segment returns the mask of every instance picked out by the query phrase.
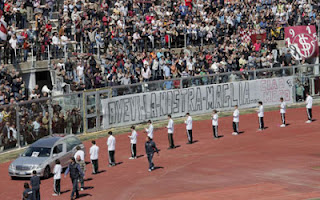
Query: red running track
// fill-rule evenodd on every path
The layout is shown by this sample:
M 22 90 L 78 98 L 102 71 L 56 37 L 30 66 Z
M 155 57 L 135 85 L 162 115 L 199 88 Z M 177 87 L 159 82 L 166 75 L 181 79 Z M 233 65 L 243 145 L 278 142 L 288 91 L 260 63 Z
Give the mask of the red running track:
M 285 128 L 280 128 L 280 115 L 278 111 L 269 112 L 265 113 L 265 124 L 268 128 L 262 132 L 257 132 L 258 122 L 256 114 L 240 115 L 240 130 L 245 132 L 237 136 L 232 136 L 232 117 L 219 118 L 219 134 L 225 136 L 217 140 L 212 139 L 212 131 L 211 120 L 198 121 L 194 122 L 194 138 L 199 141 L 191 145 L 186 144 L 187 140 L 184 124 L 175 125 L 175 144 L 182 146 L 173 150 L 167 150 L 168 146 L 166 128 L 155 130 L 155 141 L 161 150 L 160 156 L 155 155 L 154 160 L 156 166 L 164 167 L 148 173 L 148 164 L 145 156 L 135 160 L 128 160 L 130 153 L 129 139 L 126 134 L 116 136 L 117 142 L 115 161 L 124 163 L 112 168 L 107 167 L 108 159 L 107 155 L 106 138 L 98 139 L 97 143 L 100 148 L 100 170 L 107 170 L 97 175 L 91 175 L 91 164 L 87 165 L 86 181 L 85 186 L 89 188 L 80 192 L 84 200 L 92 199 L 97 200 L 151 200 L 195 200 L 229 199 L 246 200 L 268 199 L 277 200 L 296 200 L 320 197 L 320 173 L 319 168 L 320 149 L 319 144 L 320 134 L 319 130 L 320 126 L 319 107 L 314 107 L 313 111 L 316 121 L 310 124 L 305 124 L 306 118 L 305 108 L 289 109 L 287 113 L 287 121 L 290 125 Z M 7 173 L 8 163 L 0 164 L 0 178 L 1 200 L 21 199 L 21 194 L 23 190 L 23 180 L 11 180 Z M 53 178 L 41 182 L 41 198 L 46 200 L 55 199 L 69 199 L 71 187 L 70 178 L 62 178 L 62 191 L 67 191 L 59 197 L 52 197 Z M 145 133 L 139 132 L 137 149 L 139 155 L 144 153 Z M 91 142 L 85 142 L 88 151 Z M 85 160 L 89 161 L 88 155 Z

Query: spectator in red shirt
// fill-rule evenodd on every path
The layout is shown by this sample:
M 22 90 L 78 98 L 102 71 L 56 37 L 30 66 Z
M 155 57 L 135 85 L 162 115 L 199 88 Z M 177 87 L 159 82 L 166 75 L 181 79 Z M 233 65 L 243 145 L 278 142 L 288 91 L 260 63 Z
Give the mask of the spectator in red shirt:
M 47 33 L 51 33 L 52 29 L 52 25 L 49 19 L 46 25 L 46 31 Z

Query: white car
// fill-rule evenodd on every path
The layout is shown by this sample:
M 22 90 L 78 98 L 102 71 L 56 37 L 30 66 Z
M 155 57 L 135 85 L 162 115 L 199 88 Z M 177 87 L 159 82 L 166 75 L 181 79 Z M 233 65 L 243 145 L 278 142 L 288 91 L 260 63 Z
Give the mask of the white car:
M 63 168 L 67 167 L 69 163 L 70 159 L 74 155 L 76 151 L 76 147 L 79 146 L 85 153 L 85 148 L 81 141 L 77 137 L 73 135 L 66 135 L 68 136 L 60 135 L 54 135 L 45 137 L 38 140 L 28 147 L 23 154 L 11 163 L 8 170 L 11 177 L 13 179 L 17 177 L 31 177 L 34 169 L 37 173 L 37 175 L 45 178 L 49 178 L 52 173 L 55 164 L 55 160 L 59 159 Z

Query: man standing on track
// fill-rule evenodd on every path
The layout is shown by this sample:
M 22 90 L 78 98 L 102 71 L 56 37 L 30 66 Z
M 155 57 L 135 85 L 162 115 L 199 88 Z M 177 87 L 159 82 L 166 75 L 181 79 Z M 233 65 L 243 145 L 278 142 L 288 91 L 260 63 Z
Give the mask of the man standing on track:
M 92 146 L 90 148 L 90 158 L 93 168 L 92 166 L 93 170 L 92 174 L 97 174 L 98 172 L 98 162 L 99 152 L 99 148 L 96 144 L 96 141 L 94 140 L 92 140 Z
M 311 123 L 312 121 L 312 109 L 313 99 L 309 94 L 307 91 L 306 95 L 307 97 L 305 102 L 306 104 L 307 113 L 308 117 L 308 121 L 305 122 L 307 123 Z
M 109 159 L 109 167 L 114 166 L 115 166 L 115 158 L 114 160 L 115 150 L 116 141 L 115 137 L 111 134 L 113 134 L 112 131 L 110 131 L 108 132 L 109 136 L 107 142 L 108 147 Z
M 192 118 L 188 112 L 186 115 L 187 118 L 185 122 L 186 126 L 187 135 L 188 139 L 188 143 L 186 144 L 191 144 L 193 143 L 192 130 Z
M 76 147 L 77 151 L 74 156 L 74 157 L 76 161 L 80 166 L 81 170 L 83 173 L 84 174 L 85 174 L 86 168 L 86 166 L 84 158 L 85 153 L 84 152 L 81 148 L 82 147 L 78 146 Z M 83 176 L 79 176 L 79 181 L 81 185 L 81 189 L 79 190 L 83 191 L 84 189 L 84 183 Z
M 151 120 L 148 120 L 148 126 L 149 124 L 148 128 L 145 128 L 146 133 L 147 131 L 147 135 L 152 141 L 153 139 L 153 126 Z
M 78 183 L 79 176 L 81 176 L 83 177 L 84 175 L 81 170 L 80 166 L 76 161 L 74 157 L 71 157 L 70 161 L 72 162 L 68 165 L 68 167 L 65 172 L 65 178 L 70 171 L 70 176 L 72 183 L 73 187 L 71 195 L 71 199 L 74 199 L 79 198 Z M 74 194 L 76 194 L 76 197 L 74 197 Z
M 131 148 L 131 157 L 128 159 L 134 159 L 138 158 L 136 156 L 136 150 L 137 136 L 137 132 L 135 130 L 135 126 L 131 126 L 131 135 L 127 136 L 130 138 Z
M 264 128 L 264 109 L 262 101 L 259 101 L 258 103 L 259 107 L 257 111 L 259 120 L 259 129 L 257 130 L 262 131 Z
M 152 141 L 150 137 L 147 137 L 145 145 L 146 155 L 147 153 L 147 158 L 149 163 L 149 167 L 148 171 L 151 172 L 154 168 L 153 158 L 154 152 L 158 152 L 157 153 L 159 156 L 159 152 L 154 141 Z
M 218 139 L 218 117 L 217 110 L 213 110 L 212 119 L 213 134 L 213 138 L 216 139 Z
M 174 123 L 172 119 L 171 120 L 171 116 L 169 113 L 168 118 L 169 119 L 167 127 L 168 131 L 168 132 L 169 148 L 167 149 L 174 149 L 175 147 L 173 137 L 174 127 Z
M 234 133 L 233 131 L 232 135 L 238 135 L 239 133 L 239 129 L 238 131 L 239 125 L 239 116 L 240 114 L 238 108 L 238 104 L 237 106 L 236 104 L 235 109 L 233 113 L 233 129 Z
M 286 125 L 285 119 L 286 107 L 286 102 L 285 104 L 284 100 L 282 96 L 280 99 L 281 104 L 280 105 L 280 112 L 282 123 L 280 126 L 281 127 L 285 127 Z
M 37 176 L 37 172 L 34 170 L 32 173 L 33 175 L 30 180 L 30 184 L 32 188 L 33 200 L 40 200 L 40 185 L 41 183 L 40 178 L 41 177 Z

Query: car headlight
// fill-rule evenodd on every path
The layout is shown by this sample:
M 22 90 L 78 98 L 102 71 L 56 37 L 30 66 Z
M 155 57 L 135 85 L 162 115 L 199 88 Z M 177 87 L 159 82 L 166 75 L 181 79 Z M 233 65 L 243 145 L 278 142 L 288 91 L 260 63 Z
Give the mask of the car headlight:
M 9 165 L 9 169 L 14 170 L 14 166 L 15 165 L 11 164 Z

